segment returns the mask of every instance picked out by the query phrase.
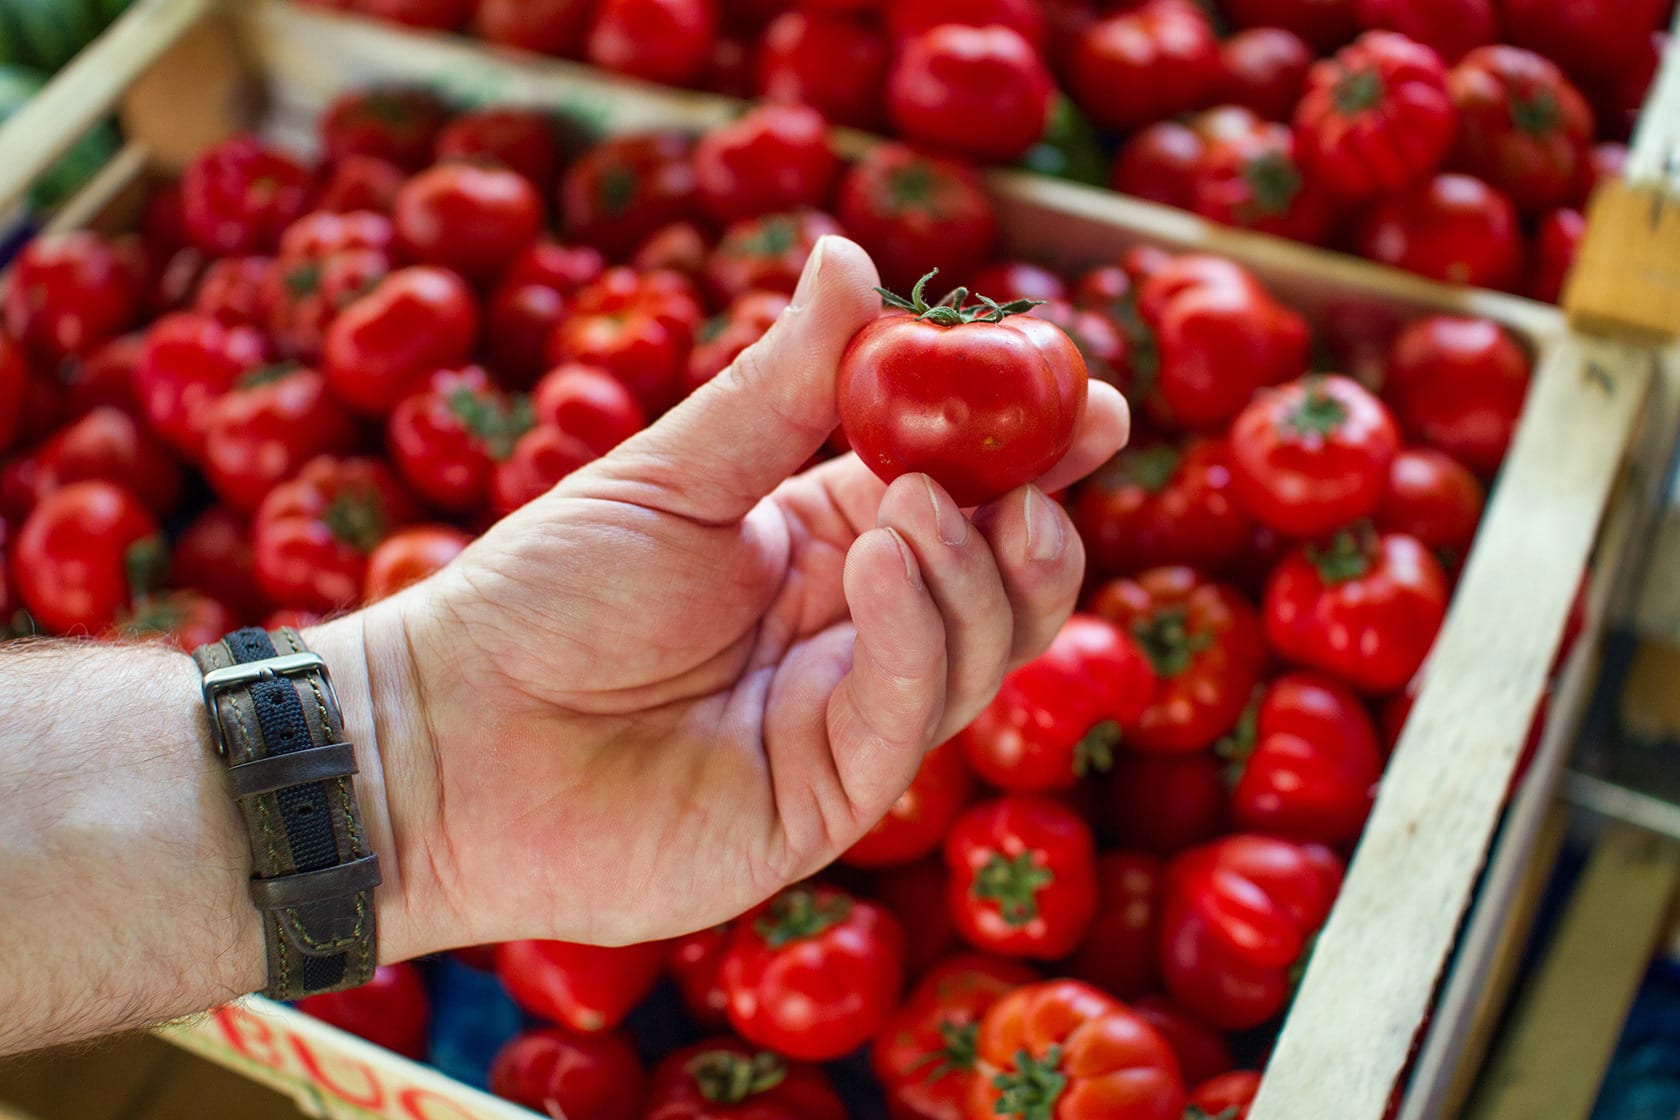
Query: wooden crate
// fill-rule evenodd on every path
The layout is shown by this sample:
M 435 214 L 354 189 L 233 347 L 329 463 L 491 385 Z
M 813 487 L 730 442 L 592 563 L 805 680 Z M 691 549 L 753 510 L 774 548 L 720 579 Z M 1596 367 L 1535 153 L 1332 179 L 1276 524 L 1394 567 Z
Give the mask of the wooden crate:
M 1680 355 L 1672 349 L 1581 334 L 1556 309 L 1492 292 L 1454 288 L 1311 247 L 1211 225 L 1182 212 L 1016 172 L 990 173 L 1013 251 L 1069 267 L 1106 261 L 1136 243 L 1224 254 L 1250 267 L 1283 297 L 1321 321 L 1349 315 L 1404 318 L 1439 310 L 1496 318 L 1536 354 L 1536 373 L 1520 427 L 1373 813 L 1270 1064 L 1253 1120 L 1379 1120 L 1409 1068 L 1403 1117 L 1449 1115 L 1461 1100 L 1501 987 L 1497 957 L 1524 929 L 1553 788 L 1590 684 L 1602 611 L 1652 512 L 1676 425 Z M 171 170 L 209 139 L 246 126 L 307 148 L 318 110 L 344 89 L 402 83 L 428 85 L 463 103 L 521 103 L 568 111 L 609 132 L 661 126 L 698 130 L 732 117 L 737 102 L 604 76 L 590 69 L 267 0 L 231 1 L 204 19 L 205 0 L 146 0 L 160 61 L 123 88 L 129 147 L 59 218 L 59 225 L 124 222 L 133 187 L 153 166 Z M 164 1037 L 297 1095 L 311 1113 L 340 1116 L 493 1117 L 528 1114 L 289 1010 L 255 999 L 162 1031 Z M 1550 729 L 1533 768 L 1507 809 L 1505 794 L 1580 575 L 1590 557 L 1595 574 L 1588 628 L 1553 700 Z M 0 189 L 28 181 L 43 164 L 26 130 L 0 128 Z M 870 139 L 847 133 L 842 144 L 855 151 Z M 88 97 L 97 101 L 116 91 L 109 81 Z

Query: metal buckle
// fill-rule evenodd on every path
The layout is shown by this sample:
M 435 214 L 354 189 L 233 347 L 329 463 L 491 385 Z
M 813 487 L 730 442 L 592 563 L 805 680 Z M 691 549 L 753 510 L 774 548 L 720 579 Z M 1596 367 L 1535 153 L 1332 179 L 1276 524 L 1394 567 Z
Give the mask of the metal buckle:
M 342 723 L 336 692 L 324 659 L 317 653 L 306 651 L 287 654 L 212 670 L 204 675 L 202 681 L 202 694 L 210 719 L 213 742 L 220 757 L 227 758 L 227 745 L 219 711 L 219 697 L 234 689 L 277 677 L 294 678 L 314 672 L 320 675 L 333 720 Z

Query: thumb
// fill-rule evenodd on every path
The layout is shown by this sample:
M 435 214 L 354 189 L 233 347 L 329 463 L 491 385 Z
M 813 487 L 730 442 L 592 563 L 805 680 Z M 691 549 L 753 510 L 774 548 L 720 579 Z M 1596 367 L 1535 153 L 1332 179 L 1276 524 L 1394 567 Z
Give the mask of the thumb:
M 763 497 L 811 458 L 838 424 L 836 382 L 840 358 L 853 334 L 880 314 L 877 271 L 867 254 L 852 241 L 828 235 L 816 242 L 789 307 L 761 340 L 742 353 L 734 363 L 650 427 L 597 462 L 591 470 L 592 489 L 608 488 L 612 497 L 700 521 L 724 523 L 740 519 Z

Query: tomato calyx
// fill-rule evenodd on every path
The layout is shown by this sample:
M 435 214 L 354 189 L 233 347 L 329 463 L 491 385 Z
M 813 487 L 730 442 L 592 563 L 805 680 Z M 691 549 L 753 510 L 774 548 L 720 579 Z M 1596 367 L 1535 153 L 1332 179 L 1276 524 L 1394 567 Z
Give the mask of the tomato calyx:
M 956 288 L 935 304 L 929 305 L 925 300 L 926 285 L 940 270 L 936 268 L 921 276 L 912 290 L 910 299 L 906 299 L 884 288 L 876 287 L 887 307 L 912 313 L 919 319 L 945 327 L 951 327 L 979 322 L 998 323 L 1008 316 L 1024 313 L 1045 302 L 1040 300 L 1017 300 L 1001 305 L 986 296 L 974 293 L 979 306 L 969 305 L 970 291 L 964 287 Z
M 1196 1105 L 1188 1105 L 1183 1120 L 1234 1120 L 1239 1115 L 1240 1109 L 1233 1107 L 1225 1109 L 1216 1114 L 1208 1112 Z
M 1333 102 L 1337 112 L 1349 116 L 1355 116 L 1375 108 L 1381 101 L 1385 93 L 1384 81 L 1375 69 L 1357 69 L 1346 74 L 1335 85 L 1333 92 Z
M 1348 414 L 1345 405 L 1325 389 L 1320 379 L 1314 378 L 1309 381 L 1306 393 L 1298 404 L 1285 419 L 1285 426 L 1293 433 L 1299 436 L 1326 436 L 1335 432 L 1346 422 Z
M 123 567 L 132 596 L 138 599 L 143 597 L 162 584 L 167 569 L 169 557 L 168 547 L 161 536 L 156 534 L 134 541 L 123 553 Z
M 1125 452 L 1119 461 L 1118 472 L 1121 478 L 1130 483 L 1140 486 L 1150 494 L 1159 494 L 1166 488 L 1176 474 L 1183 457 L 1179 449 L 1166 445 L 1159 445 Z
M 1541 90 L 1528 97 L 1518 95 L 1511 98 L 1509 110 L 1512 122 L 1519 131 L 1533 135 L 1545 135 L 1557 127 L 1561 112 L 1555 97 L 1549 90 Z
M 1263 153 L 1248 161 L 1242 169 L 1242 176 L 1252 196 L 1239 207 L 1239 217 L 1249 219 L 1280 216 L 1286 213 L 1303 184 L 1302 177 L 1293 162 L 1285 155 L 1276 151 Z
M 371 552 L 385 537 L 386 521 L 381 504 L 375 495 L 357 491 L 347 491 L 334 496 L 321 516 L 322 521 L 337 540 L 365 555 Z
M 288 269 L 282 274 L 282 282 L 288 294 L 295 298 L 302 298 L 314 294 L 319 288 L 322 269 L 318 262 L 310 261 Z
M 920 1073 L 925 1081 L 934 1082 L 948 1075 L 972 1071 L 975 1067 L 978 1055 L 977 1049 L 979 1026 L 977 1021 L 961 1023 L 948 1018 L 941 1021 L 938 1028 L 943 1044 L 940 1048 L 925 1055 L 911 1067 L 910 1072 Z
M 637 194 L 638 184 L 636 173 L 627 167 L 612 166 L 603 170 L 598 180 L 597 195 L 602 211 L 609 216 L 621 215 L 629 209 Z
M 1035 1059 L 1025 1048 L 1016 1052 L 1014 1070 L 995 1076 L 993 1084 L 1000 1094 L 995 1104 L 998 1115 L 1018 1117 L 1022 1120 L 1052 1120 L 1056 1103 L 1067 1085 L 1068 1078 L 1059 1068 L 1062 1057 L 1061 1045 L 1053 1044 L 1046 1049 L 1043 1060 Z
M 1055 876 L 1050 870 L 1037 864 L 1031 851 L 1023 851 L 1012 859 L 1000 853 L 994 853 L 976 873 L 970 892 L 976 900 L 994 902 L 1006 924 L 1016 928 L 1036 920 L 1039 913 L 1037 893 L 1054 882 Z
M 754 925 L 754 929 L 770 948 L 779 949 L 793 942 L 812 937 L 845 920 L 851 912 L 851 900 L 842 895 L 821 895 L 811 890 L 798 888 L 786 892 L 774 900 L 765 913 Z
M 1333 586 L 1363 577 L 1370 571 L 1377 543 L 1375 531 L 1367 524 L 1336 532 L 1326 543 L 1307 545 L 1304 554 L 1317 570 L 1321 580 L 1327 585 Z
M 700 1093 L 707 1101 L 722 1104 L 736 1104 L 774 1088 L 786 1078 L 787 1068 L 779 1056 L 767 1050 L 747 1055 L 728 1050 L 713 1050 L 699 1053 L 686 1066 Z
M 1074 757 L 1074 772 L 1080 779 L 1093 772 L 1106 772 L 1113 766 L 1116 748 L 1122 740 L 1121 726 L 1115 720 L 1104 720 L 1091 727 L 1075 746 Z
M 1228 787 L 1235 788 L 1245 770 L 1249 759 L 1258 745 L 1258 717 L 1261 700 L 1266 692 L 1263 685 L 1256 688 L 1231 731 L 1215 743 L 1214 754 L 1227 764 L 1222 775 Z
M 448 409 L 484 446 L 490 457 L 499 462 L 511 456 L 516 443 L 535 423 L 529 399 L 522 395 L 511 401 L 463 385 L 450 391 L 444 399 Z
M 242 375 L 235 386 L 239 390 L 247 390 L 278 382 L 302 368 L 302 364 L 295 361 L 286 361 L 261 365 L 253 368 Z
M 1160 678 L 1175 677 L 1187 670 L 1198 654 L 1212 644 L 1213 636 L 1202 632 L 1192 632 L 1188 626 L 1188 612 L 1184 606 L 1173 606 L 1160 609 L 1133 624 L 1130 631 L 1142 648 Z
M 740 244 L 749 253 L 778 258 L 792 249 L 798 240 L 799 224 L 796 217 L 789 215 L 774 215 L 761 220 L 758 229 Z

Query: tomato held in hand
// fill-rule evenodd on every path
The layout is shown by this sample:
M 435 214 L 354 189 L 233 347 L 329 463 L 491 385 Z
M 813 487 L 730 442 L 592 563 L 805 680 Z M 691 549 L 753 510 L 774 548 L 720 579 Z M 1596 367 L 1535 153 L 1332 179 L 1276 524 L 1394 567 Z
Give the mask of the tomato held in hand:
M 10 555 L 11 575 L 23 604 L 43 627 L 54 633 L 83 632 L 97 634 L 106 629 L 125 605 L 151 588 L 167 554 L 156 520 L 130 493 L 111 482 L 91 480 L 72 484 L 47 495 L 27 517 L 17 535 Z
M 1454 165 L 1503 192 L 1521 213 L 1531 215 L 1568 202 L 1588 164 L 1594 119 L 1584 97 L 1552 62 L 1532 52 L 1503 44 L 1473 49 L 1450 73 L 1447 80 L 1460 118 Z
M 1184 1007 L 1211 1024 L 1231 1031 L 1260 1025 L 1281 1011 L 1293 988 L 1293 975 L 1302 967 L 1312 939 L 1325 920 L 1342 882 L 1343 865 L 1326 847 L 1255 835 L 1237 834 L 1179 855 L 1167 868 L 1160 962 L 1168 990 Z
M 692 143 L 686 136 L 667 131 L 614 137 L 594 147 L 574 161 L 563 174 L 559 190 L 559 209 L 567 236 L 619 260 L 627 256 L 653 232 L 671 223 L 689 218 L 695 206 L 695 178 L 691 156 Z
M 355 90 L 342 95 L 326 108 L 319 125 L 324 155 L 328 163 L 336 164 L 353 155 L 378 157 L 410 172 L 426 166 L 432 160 L 434 139 L 448 116 L 448 107 L 425 89 L 399 89 Z
M 1116 998 L 1131 999 L 1158 987 L 1156 959 L 1162 877 L 1161 861 L 1143 852 L 1105 852 L 1097 858 L 1098 908 L 1086 940 L 1064 966 L 1067 974 L 1093 985 Z
M 1384 30 L 1397 32 L 1434 50 L 1447 64 L 1453 64 L 1471 50 L 1500 40 L 1500 31 L 1496 0 L 1355 0 L 1354 9 L 1361 26 L 1368 30 Z
M 1024 314 L 1021 304 L 930 308 L 923 297 L 930 274 L 918 282 L 909 301 L 887 294 L 890 305 L 901 310 L 872 322 L 855 335 L 841 359 L 837 386 L 840 418 L 852 447 L 876 475 L 889 482 L 905 473 L 923 471 L 940 483 L 961 507 L 986 503 L 1044 474 L 1066 454 L 1085 405 L 1087 374 L 1083 359 L 1067 334 L 1049 322 Z M 953 409 L 960 409 L 965 422 L 958 428 L 947 421 Z
M 974 806 L 955 822 L 945 842 L 945 860 L 953 875 L 948 886 L 949 902 L 960 933 L 975 947 L 1008 955 L 1050 960 L 1061 958 L 1081 944 L 1096 910 L 1093 837 L 1085 822 L 1062 803 L 1039 795 L 1012 794 Z
M 734 929 L 721 972 L 729 997 L 728 1018 L 743 1038 L 800 1060 L 825 1060 L 845 1055 L 875 1035 L 896 1004 L 904 979 L 904 938 L 895 918 L 880 906 L 825 886 L 793 886 L 743 917 Z
M 540 199 L 547 196 L 557 185 L 562 159 L 559 134 L 555 121 L 540 111 L 514 108 L 487 108 L 457 115 L 437 134 L 434 146 L 438 162 L 465 161 L 498 165 L 521 175 L 538 193 Z
M 1015 1120 L 1182 1120 L 1186 1092 L 1176 1061 L 1165 1040 L 1135 1012 L 1091 986 L 1075 980 L 1051 980 L 1018 988 L 993 1004 L 982 1020 L 977 1042 L 981 1075 L 972 1080 L 969 1117 L 1003 1117 Z
M 1071 788 L 1088 773 L 1110 769 L 1122 728 L 1135 722 L 1153 699 L 1156 681 L 1150 662 L 1129 636 L 1101 618 L 1076 614 L 1062 627 L 1044 654 L 1006 676 L 994 700 L 953 740 L 979 777 L 1003 790 L 1030 792 Z
M 1126 745 L 1139 750 L 1188 753 L 1204 750 L 1235 725 L 1259 679 L 1266 658 L 1259 619 L 1238 590 L 1208 580 L 1187 567 L 1149 569 L 1133 579 L 1117 580 L 1097 590 L 1089 609 L 1132 635 L 1153 663 L 1159 683 L 1151 704 L 1126 731 Z
M 298 1010 L 394 1052 L 419 1061 L 425 1057 L 430 1004 L 420 973 L 412 963 L 378 965 L 372 978 L 358 987 L 304 998 L 297 1003 Z
M 88 231 L 69 231 L 36 236 L 21 249 L 6 275 L 3 299 L 4 322 L 7 332 L 34 354 L 54 364 L 68 357 L 84 357 L 134 324 L 141 311 L 144 268 L 133 245 L 111 241 Z
M 443 568 L 465 549 L 472 539 L 467 533 L 450 525 L 424 524 L 397 530 L 378 545 L 369 556 L 364 581 L 363 599 L 369 603 L 385 598 Z
M 920 154 L 903 145 L 889 143 L 872 146 L 845 174 L 839 188 L 838 216 L 843 226 L 876 261 L 884 286 L 901 291 L 915 284 L 928 270 L 937 267 L 957 281 L 971 274 L 991 255 L 998 237 L 998 219 L 974 169 L 964 164 Z
M 449 268 L 472 281 L 483 282 L 496 276 L 537 239 L 542 227 L 542 202 L 531 182 L 516 172 L 503 168 L 462 163 L 437 164 L 409 180 L 398 194 L 393 215 L 399 246 L 413 261 Z
M 1035 48 L 1020 33 L 1007 27 L 943 24 L 901 41 L 888 84 L 888 109 L 897 133 L 912 144 L 983 161 L 1008 162 L 1019 158 L 1044 135 L 1054 87 L 1052 77 Z
M 842 166 L 830 143 L 827 124 L 819 112 L 804 105 L 759 105 L 736 120 L 708 131 L 698 142 L 693 155 L 694 173 L 700 206 L 713 221 L 726 224 L 763 214 L 825 207 Z
M 1100 127 L 1113 130 L 1131 129 L 1207 105 L 1216 95 L 1222 75 L 1218 39 L 1204 12 L 1196 5 L 1182 0 L 1151 0 L 1133 9 L 1112 14 L 1084 30 L 1073 52 L 1067 81 L 1077 102 Z
M 1249 108 L 1266 121 L 1287 121 L 1298 100 L 1314 58 L 1311 48 L 1296 34 L 1284 28 L 1268 26 L 1245 29 L 1224 39 L 1220 47 L 1222 75 L 1221 101 Z
M 1226 829 L 1228 791 L 1223 764 L 1213 752 L 1167 754 L 1122 749 L 1103 786 L 1104 800 L 1115 841 L 1121 847 L 1164 857 L 1211 839 Z
M 1252 729 L 1245 727 L 1227 752 L 1240 769 L 1231 796 L 1231 816 L 1239 828 L 1300 841 L 1339 845 L 1356 839 L 1370 810 L 1383 761 L 1371 718 L 1359 698 L 1333 680 L 1295 671 L 1278 677 L 1265 688 Z
M 491 1093 L 540 1113 L 565 1116 L 568 1120 L 637 1120 L 644 1095 L 644 1073 L 632 1047 L 624 1039 L 612 1034 L 586 1035 L 551 1027 L 525 1031 L 508 1041 L 495 1055 L 488 1074 Z
M 669 947 L 666 942 L 649 942 L 616 947 L 593 946 L 560 941 L 524 940 L 496 945 L 496 973 L 516 1003 L 529 1012 L 579 1031 L 591 1033 L 614 1030 L 653 988 L 662 970 Z
M 1398 189 L 1424 179 L 1439 168 L 1453 142 L 1457 118 L 1440 58 L 1428 48 L 1393 32 L 1371 31 L 1333 57 L 1316 64 L 1309 74 L 1306 90 L 1295 112 L 1294 124 L 1302 160 L 1327 186 L 1349 197 L 1362 198 Z
M 357 436 L 350 417 L 328 392 L 325 379 L 319 371 L 298 365 L 269 365 L 245 372 L 230 390 L 210 405 L 205 429 L 203 459 L 206 475 L 219 496 L 231 507 L 244 513 L 254 511 L 274 486 L 294 476 L 309 461 L 322 454 L 342 454 L 352 451 Z
M 285 154 L 246 134 L 230 138 L 196 156 L 182 172 L 181 187 L 184 228 L 192 243 L 205 252 L 220 255 L 265 253 L 274 250 L 284 229 L 309 209 L 314 187 L 312 171 Z
M 1301 167 L 1294 134 L 1284 125 L 1266 123 L 1233 138 L 1211 144 L 1193 172 L 1191 207 L 1202 216 L 1221 223 L 1313 243 L 1325 241 L 1335 217 L 1333 200 Z
M 840 856 L 841 862 L 857 867 L 873 868 L 909 863 L 937 849 L 951 824 L 968 802 L 974 786 L 960 748 L 952 741 L 935 746 L 924 758 L 912 783 L 872 828 Z
M 1210 1120 L 1245 1120 L 1261 1084 L 1261 1074 L 1253 1071 L 1236 1070 L 1221 1074 L 1197 1086 L 1190 1094 L 1188 1102 L 1191 1111 L 1186 1117 L 1202 1116 Z
M 1080 487 L 1070 511 L 1087 550 L 1090 567 L 1099 575 L 1112 576 L 1179 563 L 1206 572 L 1220 572 L 1244 551 L 1250 535 L 1249 519 L 1235 500 L 1231 478 L 1229 443 L 1223 439 L 1193 439 L 1181 447 L 1164 444 L 1127 448 Z
M 729 227 L 705 261 L 706 282 L 717 302 L 726 304 L 755 290 L 793 294 L 810 253 L 822 236 L 842 234 L 840 227 L 827 213 L 805 210 L 746 219 Z
M 1444 618 L 1448 595 L 1445 577 L 1437 561 L 1418 540 L 1401 534 L 1379 534 L 1367 527 L 1338 533 L 1325 545 L 1306 545 L 1286 557 L 1268 578 L 1264 606 L 1266 636 L 1272 648 L 1284 659 L 1328 673 L 1368 694 L 1381 694 L 1403 687 L 1422 663 Z
M 654 1070 L 644 1120 L 846 1120 L 846 1109 L 818 1067 L 790 1061 L 777 1054 L 730 1038 L 713 1038 L 671 1054 Z
M 1482 485 L 1468 469 L 1444 453 L 1426 448 L 1407 448 L 1398 453 L 1391 464 L 1387 487 L 1374 515 L 1374 523 L 1379 532 L 1409 534 L 1435 553 L 1447 572 L 1456 571 L 1471 546 L 1484 509 L 1485 494 Z
M 148 329 L 136 372 L 136 384 L 147 418 L 155 431 L 189 459 L 200 459 L 214 402 L 233 387 L 241 375 L 263 364 L 268 355 L 266 338 L 249 326 L 229 326 L 199 313 L 175 313 L 158 320 Z
M 1509 200 L 1477 178 L 1459 174 L 1440 174 L 1417 186 L 1379 200 L 1367 214 L 1356 234 L 1357 250 L 1366 257 L 1437 280 L 1459 284 L 1506 289 L 1515 286 L 1522 263 L 1522 241 L 1516 213 Z
M 1417 320 L 1396 337 L 1389 353 L 1384 394 L 1406 434 L 1453 457 L 1478 474 L 1488 478 L 1498 469 L 1519 418 L 1530 379 L 1530 362 L 1519 345 L 1501 326 L 1489 320 L 1436 315 Z
M 326 377 L 335 394 L 356 411 L 375 416 L 385 416 L 433 370 L 460 365 L 468 358 L 478 334 L 478 310 L 473 294 L 459 276 L 443 268 L 416 266 L 396 270 L 380 280 L 372 290 L 346 307 L 333 321 L 326 334 L 323 350 Z
M 871 128 L 879 124 L 883 114 L 885 85 L 892 51 L 885 35 L 872 23 L 840 13 L 796 10 L 779 15 L 765 30 L 758 49 L 757 90 L 766 101 L 809 105 L 834 124 L 857 128 Z

